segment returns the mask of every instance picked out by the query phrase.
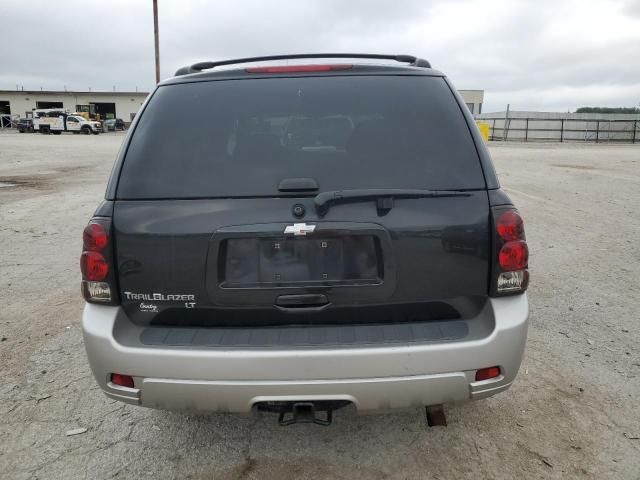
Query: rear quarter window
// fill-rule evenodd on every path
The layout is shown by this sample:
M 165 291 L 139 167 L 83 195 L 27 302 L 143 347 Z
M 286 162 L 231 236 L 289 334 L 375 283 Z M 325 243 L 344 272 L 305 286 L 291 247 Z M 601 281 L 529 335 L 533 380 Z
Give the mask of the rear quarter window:
M 333 76 L 224 80 L 177 84 L 159 87 L 143 113 L 131 138 L 118 184 L 117 199 L 278 196 L 278 183 L 284 178 L 309 177 L 317 181 L 321 191 L 367 188 L 483 189 L 485 184 L 477 152 L 461 110 L 444 78 L 421 76 L 344 76 Z

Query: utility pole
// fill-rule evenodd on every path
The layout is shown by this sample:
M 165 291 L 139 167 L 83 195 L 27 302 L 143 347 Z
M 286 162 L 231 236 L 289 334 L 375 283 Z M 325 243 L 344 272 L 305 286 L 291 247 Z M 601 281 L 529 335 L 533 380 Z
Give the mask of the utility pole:
M 156 83 L 160 83 L 160 74 L 159 51 L 159 40 L 158 19 L 158 15 L 157 0 L 153 0 L 153 5 L 154 27 L 154 34 L 155 56 L 155 69 Z

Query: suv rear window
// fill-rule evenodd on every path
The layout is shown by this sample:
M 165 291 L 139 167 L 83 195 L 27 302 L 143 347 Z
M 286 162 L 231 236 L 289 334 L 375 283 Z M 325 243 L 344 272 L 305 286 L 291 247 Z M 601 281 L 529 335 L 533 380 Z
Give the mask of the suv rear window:
M 283 179 L 300 177 L 316 179 L 321 191 L 366 188 L 481 189 L 485 184 L 476 149 L 461 110 L 443 78 L 420 76 L 346 76 L 337 76 L 224 80 L 178 84 L 159 87 L 143 113 L 131 139 L 118 185 L 117 198 L 125 199 L 278 196 L 278 183 Z

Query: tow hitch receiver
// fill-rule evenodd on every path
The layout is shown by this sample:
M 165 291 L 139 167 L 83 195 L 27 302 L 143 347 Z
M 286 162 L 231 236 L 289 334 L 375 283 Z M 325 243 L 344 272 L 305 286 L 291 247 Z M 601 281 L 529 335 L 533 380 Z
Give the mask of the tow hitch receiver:
M 333 411 L 352 403 L 348 401 L 336 400 L 327 401 L 322 399 L 318 401 L 296 402 L 292 401 L 274 402 L 262 402 L 257 405 L 258 410 L 279 413 L 279 417 L 278 422 L 280 426 L 287 426 L 299 423 L 311 423 L 323 426 L 328 426 L 332 424 L 333 416 Z M 321 412 L 325 412 L 321 417 L 317 414 Z
M 311 402 L 293 403 L 291 415 L 288 419 L 285 412 L 280 413 L 278 422 L 280 426 L 288 426 L 297 423 L 312 423 L 324 426 L 328 426 L 332 423 L 333 411 L 331 410 L 326 410 L 326 415 L 324 419 L 317 417 L 315 405 Z

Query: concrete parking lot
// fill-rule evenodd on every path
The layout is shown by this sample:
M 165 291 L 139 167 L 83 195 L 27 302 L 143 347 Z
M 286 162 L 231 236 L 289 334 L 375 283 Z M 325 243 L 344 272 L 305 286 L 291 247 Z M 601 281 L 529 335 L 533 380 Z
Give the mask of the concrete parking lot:
M 97 388 L 85 359 L 80 324 L 79 259 L 82 229 L 102 197 L 110 168 L 123 137 L 119 132 L 93 136 L 19 134 L 0 132 L 0 478 L 158 478 L 275 479 L 290 478 L 393 479 L 530 478 L 640 479 L 640 250 L 640 145 L 495 144 L 490 147 L 502 183 L 524 215 L 531 252 L 531 321 L 528 345 L 521 373 L 512 389 L 494 398 L 447 408 L 449 427 L 427 429 L 423 410 L 413 410 L 374 416 L 356 416 L 352 410 L 338 411 L 330 428 L 307 425 L 279 428 L 275 414 L 252 417 L 196 416 L 137 408 L 108 400 Z M 86 433 L 66 437 L 65 431 L 86 427 Z

